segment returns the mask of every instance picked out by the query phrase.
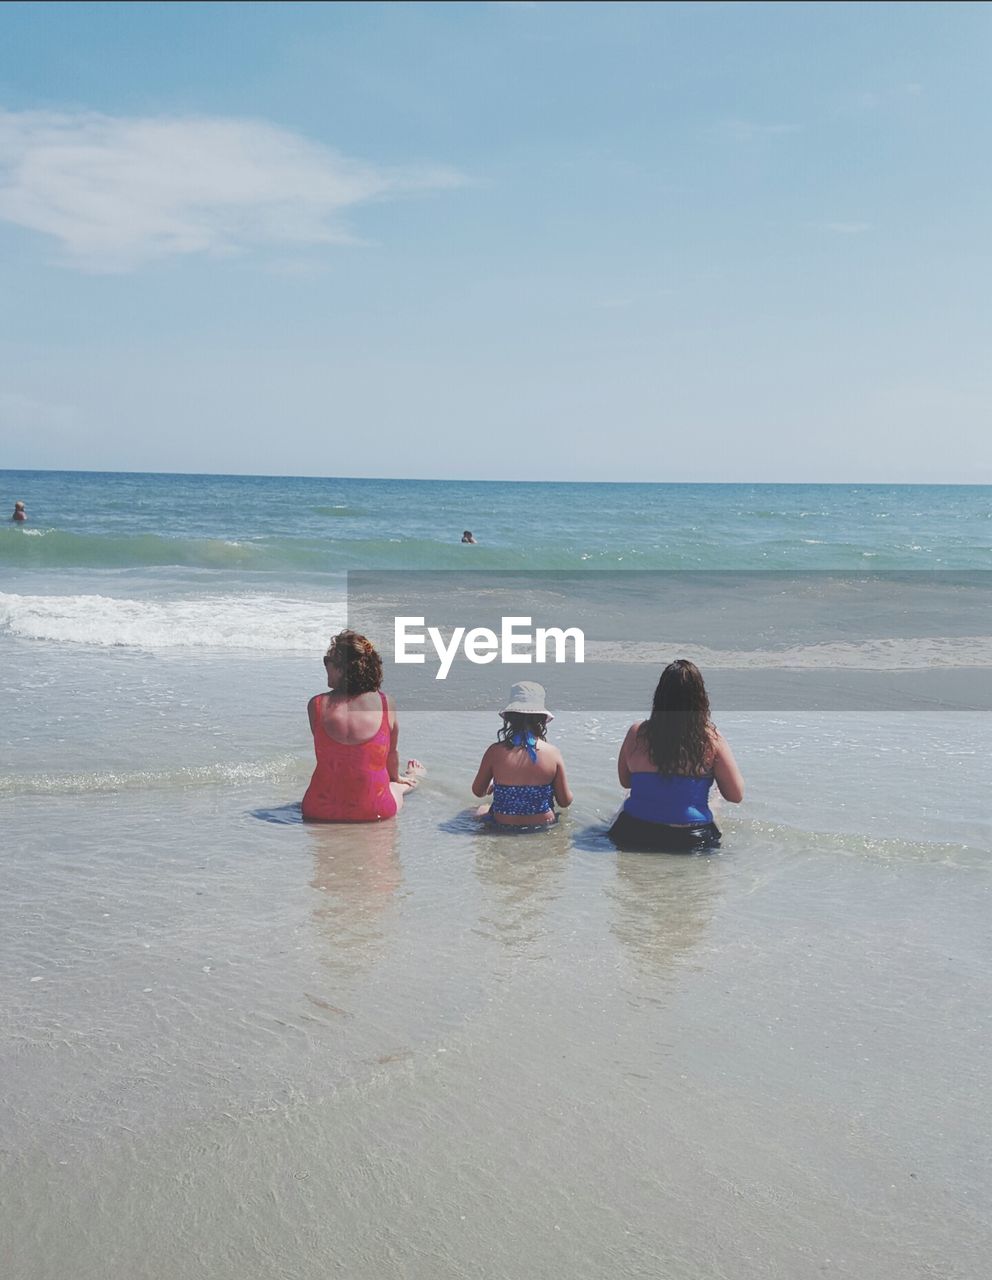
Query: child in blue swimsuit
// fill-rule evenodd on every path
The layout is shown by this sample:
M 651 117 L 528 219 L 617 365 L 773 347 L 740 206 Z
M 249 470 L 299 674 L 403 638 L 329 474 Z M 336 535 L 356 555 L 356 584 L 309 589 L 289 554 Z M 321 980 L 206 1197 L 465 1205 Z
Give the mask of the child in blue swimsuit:
M 479 809 L 479 816 L 497 826 L 514 827 L 546 826 L 557 821 L 556 805 L 567 808 L 573 801 L 560 751 L 546 741 L 547 723 L 554 718 L 545 705 L 545 690 L 539 683 L 524 681 L 513 685 L 509 703 L 501 712 L 503 723 L 496 741 L 486 750 L 472 786 L 473 794 L 480 798 L 492 793 L 492 804 Z

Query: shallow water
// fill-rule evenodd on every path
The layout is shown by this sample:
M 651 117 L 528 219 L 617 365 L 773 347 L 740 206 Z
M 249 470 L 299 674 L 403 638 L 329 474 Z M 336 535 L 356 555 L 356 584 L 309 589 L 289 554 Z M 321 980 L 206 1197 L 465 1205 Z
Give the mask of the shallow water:
M 2 1099 L 0 1250 L 16 1280 L 313 1277 L 728 1277 L 968 1280 L 984 1275 L 991 1245 L 986 1080 L 990 1038 L 989 854 L 992 832 L 986 764 L 992 744 L 988 714 L 885 702 L 886 654 L 861 671 L 866 704 L 854 710 L 714 711 L 748 778 L 747 804 L 717 813 L 725 840 L 719 853 L 683 857 L 616 854 L 604 832 L 622 796 L 613 771 L 617 745 L 642 704 L 561 712 L 551 729 L 567 760 L 577 803 L 553 830 L 509 838 L 474 821 L 468 783 L 497 723 L 493 712 L 401 710 L 401 752 L 425 759 L 431 774 L 396 822 L 360 829 L 303 825 L 297 806 L 312 768 L 304 705 L 320 683 L 319 650 L 343 608 L 339 571 L 211 568 L 9 565 L 0 581 L 0 814 L 6 892 L 0 898 L 0 1091 Z M 987 634 L 953 616 L 916 665 L 953 660 L 964 682 L 987 661 Z M 115 509 L 78 505 L 79 536 L 139 537 L 153 481 Z M 857 545 L 859 496 L 809 493 L 782 502 Z M 189 536 L 238 540 L 257 517 L 235 480 L 214 487 L 237 517 L 197 510 Z M 324 496 L 311 504 L 358 514 L 307 514 L 338 525 L 386 518 L 372 488 Z M 940 501 L 928 494 L 928 518 L 952 542 L 982 508 L 975 493 Z M 787 518 L 721 507 L 725 557 L 769 549 L 734 533 Z M 737 632 L 720 651 L 726 661 L 772 663 Z M 439 540 L 441 513 L 416 508 L 414 532 Z M 607 516 L 595 502 L 572 521 L 592 536 Z M 820 659 L 843 666 L 844 636 Z M 901 491 L 887 509 L 915 510 Z
M 140 789 L 8 797 L 7 889 L 0 919 L 0 967 L 7 978 L 2 1078 L 5 1082 L 5 1228 L 17 1276 L 132 1274 L 139 1277 L 494 1275 L 708 1274 L 884 1276 L 978 1276 L 991 1241 L 987 1211 L 987 1112 L 980 1108 L 989 1033 L 988 820 L 946 814 L 938 801 L 992 746 L 983 724 L 890 717 L 881 753 L 877 722 L 847 717 L 727 724 L 757 796 L 744 815 L 723 812 L 724 850 L 691 858 L 616 854 L 602 835 L 620 794 L 600 767 L 624 729 L 621 718 L 559 727 L 579 801 L 556 829 L 506 840 L 472 820 L 463 761 L 485 739 L 486 717 L 408 716 L 405 740 L 434 770 L 397 822 L 366 828 L 308 827 L 293 804 L 310 770 L 302 751 L 284 770 L 247 778 L 168 777 Z M 837 806 L 818 805 L 828 767 Z M 856 786 L 872 760 L 872 787 Z
M 991 1241 L 987 1212 L 988 1110 L 980 1108 L 989 1032 L 988 885 L 984 850 L 846 835 L 811 836 L 784 825 L 725 818 L 725 850 L 702 858 L 619 855 L 573 837 L 600 817 L 586 805 L 548 834 L 511 840 L 452 824 L 450 787 L 425 785 L 396 823 L 357 830 L 264 822 L 252 810 L 259 787 L 245 784 L 115 801 L 104 795 L 22 799 L 11 836 L 32 858 L 9 861 L 0 958 L 6 978 L 4 1060 L 7 1253 L 17 1276 L 353 1275 L 481 1275 L 722 1274 L 979 1275 Z M 47 849 L 33 834 L 52 820 L 53 805 L 73 837 Z

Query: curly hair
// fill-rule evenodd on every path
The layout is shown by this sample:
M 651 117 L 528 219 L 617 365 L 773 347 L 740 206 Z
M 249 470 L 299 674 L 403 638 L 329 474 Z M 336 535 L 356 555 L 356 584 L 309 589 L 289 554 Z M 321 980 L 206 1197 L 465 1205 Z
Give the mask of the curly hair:
M 382 662 L 374 646 L 365 636 L 350 630 L 345 630 L 332 637 L 324 658 L 325 665 L 331 662 L 342 670 L 341 691 L 353 695 L 380 690 L 383 677 Z
M 541 740 L 546 740 L 547 728 L 547 716 L 517 712 L 510 712 L 503 715 L 503 724 L 498 733 L 497 738 L 500 743 L 509 749 L 514 746 L 513 740 L 514 734 L 522 734 L 533 733 L 535 737 Z
M 642 723 L 637 735 L 646 747 L 652 761 L 660 773 L 693 776 L 705 774 L 712 765 L 714 727 L 710 718 L 709 701 L 701 673 L 691 661 L 680 659 L 668 665 L 662 673 L 655 692 L 650 718 Z

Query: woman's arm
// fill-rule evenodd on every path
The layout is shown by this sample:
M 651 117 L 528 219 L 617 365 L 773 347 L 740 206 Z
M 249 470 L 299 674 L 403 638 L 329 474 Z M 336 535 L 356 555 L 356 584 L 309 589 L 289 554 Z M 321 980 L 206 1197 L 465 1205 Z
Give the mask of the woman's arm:
M 568 783 L 563 759 L 559 755 L 559 760 L 553 784 L 555 799 L 560 807 L 567 808 L 572 804 L 574 798 Z
M 491 759 L 491 754 L 494 748 L 490 746 L 483 755 L 477 774 L 472 784 L 472 791 L 475 796 L 481 798 L 488 794 L 493 778 L 493 773 Z
M 398 718 L 394 702 L 391 696 L 386 695 L 387 714 L 390 728 L 390 747 L 387 759 L 387 772 L 390 781 L 396 783 L 401 781 L 399 771 L 398 737 L 399 731 Z
M 629 752 L 633 745 L 640 724 L 632 724 L 628 730 L 618 756 L 617 771 L 620 784 L 624 789 L 629 789 L 631 785 L 631 778 L 628 760 Z
M 732 803 L 740 803 L 744 797 L 744 780 L 728 743 L 718 731 L 714 731 L 715 754 L 712 767 L 715 781 L 723 798 Z
M 312 733 L 315 732 L 319 719 L 319 713 L 320 699 L 322 695 L 319 694 L 314 696 L 309 700 L 307 710 L 309 726 Z

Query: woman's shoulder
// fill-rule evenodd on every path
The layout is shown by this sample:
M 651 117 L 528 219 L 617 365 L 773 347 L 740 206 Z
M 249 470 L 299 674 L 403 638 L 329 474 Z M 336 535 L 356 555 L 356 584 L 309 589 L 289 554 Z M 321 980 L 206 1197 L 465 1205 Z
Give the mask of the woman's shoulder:
M 307 706 L 307 714 L 311 730 L 314 731 L 319 721 L 322 717 L 322 707 L 325 694 L 318 692 L 309 699 Z
M 308 704 L 311 708 L 321 706 L 331 708 L 338 706 L 367 709 L 371 709 L 381 706 L 384 702 L 391 716 L 395 709 L 394 699 L 383 691 L 369 691 L 349 697 L 331 690 L 326 690 L 317 693 L 311 697 Z
M 369 690 L 345 699 L 351 706 L 356 706 L 366 710 L 373 710 L 385 706 L 392 715 L 395 709 L 395 704 L 392 696 L 381 690 Z
M 708 748 L 707 757 L 707 766 L 711 771 L 722 751 L 727 749 L 726 740 L 718 728 L 712 722 L 707 728 Z

